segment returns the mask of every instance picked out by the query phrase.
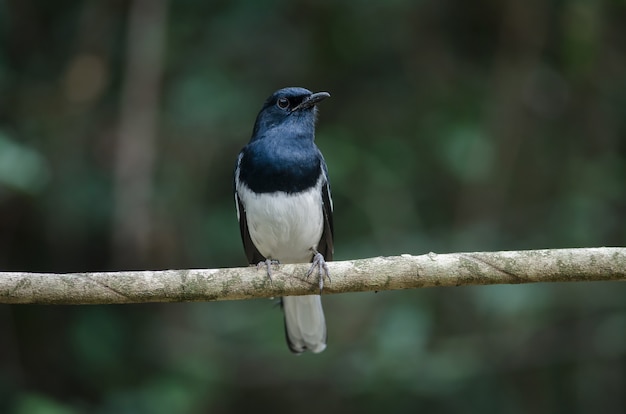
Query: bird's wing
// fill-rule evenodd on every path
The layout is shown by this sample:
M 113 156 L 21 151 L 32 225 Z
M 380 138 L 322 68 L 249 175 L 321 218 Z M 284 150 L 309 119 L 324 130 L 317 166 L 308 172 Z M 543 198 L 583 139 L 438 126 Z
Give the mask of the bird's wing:
M 327 171 L 325 163 L 323 163 L 323 170 L 325 179 L 321 189 L 322 193 L 322 204 L 324 220 L 324 226 L 321 238 L 318 244 L 318 252 L 321 253 L 326 261 L 332 261 L 333 259 L 334 248 L 333 237 L 334 232 L 333 221 L 333 207 L 329 183 L 327 177 Z
M 235 192 L 235 197 L 238 216 L 240 228 L 241 236 L 243 243 L 245 252 L 249 263 L 252 264 L 257 264 L 267 259 L 261 255 L 261 254 L 252 241 L 250 235 L 247 222 L 246 213 L 244 206 L 237 192 Z

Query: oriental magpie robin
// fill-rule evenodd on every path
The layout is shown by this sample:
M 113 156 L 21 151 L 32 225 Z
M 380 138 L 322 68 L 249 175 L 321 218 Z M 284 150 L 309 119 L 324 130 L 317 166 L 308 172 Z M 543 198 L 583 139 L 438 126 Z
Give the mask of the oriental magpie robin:
M 333 231 L 332 206 L 327 169 L 324 159 L 314 140 L 317 103 L 331 95 L 326 92 L 313 93 L 305 88 L 291 87 L 278 90 L 267 99 L 257 117 L 250 141 L 239 154 L 234 176 L 235 199 L 242 240 L 249 263 L 267 266 L 268 276 L 271 276 L 271 262 L 294 263 L 312 262 L 309 274 L 319 272 L 320 291 L 323 286 L 324 275 L 329 276 L 326 262 L 333 259 Z M 300 353 L 307 350 L 318 354 L 326 348 L 326 326 L 320 295 L 283 297 L 282 302 L 285 318 L 285 328 L 288 346 L 293 353 Z

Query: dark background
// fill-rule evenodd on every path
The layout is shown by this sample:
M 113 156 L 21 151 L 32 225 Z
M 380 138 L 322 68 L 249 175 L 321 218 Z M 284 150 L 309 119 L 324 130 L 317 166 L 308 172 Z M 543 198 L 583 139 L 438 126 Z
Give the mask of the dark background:
M 257 111 L 268 94 L 283 86 L 300 86 L 333 94 L 320 107 L 317 140 L 329 166 L 335 206 L 336 260 L 382 255 L 626 245 L 626 3 L 622 1 L 342 1 L 70 1 L 0 0 L 0 270 L 62 272 L 135 269 L 208 268 L 246 265 L 232 198 L 232 171 L 238 150 L 247 143 Z M 0 306 L 0 412 L 23 414 L 91 413 L 332 412 L 623 413 L 626 409 L 626 289 L 621 282 L 449 288 L 325 296 L 329 346 L 323 354 L 292 356 L 284 343 L 282 314 L 273 301 L 111 306 Z

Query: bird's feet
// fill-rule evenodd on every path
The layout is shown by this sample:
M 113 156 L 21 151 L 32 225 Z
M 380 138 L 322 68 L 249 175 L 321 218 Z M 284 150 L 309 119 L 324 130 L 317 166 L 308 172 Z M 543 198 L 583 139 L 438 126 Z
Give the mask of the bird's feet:
M 306 275 L 307 278 L 317 270 L 319 275 L 319 281 L 320 295 L 323 289 L 324 283 L 324 279 L 326 276 L 331 283 L 330 273 L 326 262 L 323 255 L 319 252 L 315 251 L 311 265 L 311 266 Z
M 265 267 L 267 272 L 267 275 L 270 281 L 270 284 L 273 284 L 272 275 L 272 265 L 277 265 L 281 263 L 277 260 L 271 259 L 267 259 L 264 261 L 260 261 L 262 262 L 257 263 L 256 268 L 257 266 L 257 270 L 262 268 Z

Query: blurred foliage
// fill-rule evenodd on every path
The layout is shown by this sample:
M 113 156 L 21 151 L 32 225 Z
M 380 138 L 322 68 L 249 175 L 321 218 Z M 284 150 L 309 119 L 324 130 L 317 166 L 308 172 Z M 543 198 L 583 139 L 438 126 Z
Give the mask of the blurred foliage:
M 506 1 L 212 1 L 182 0 L 166 4 L 165 28 L 147 17 L 143 24 L 166 31 L 155 140 L 147 150 L 154 154 L 145 213 L 150 219 L 148 250 L 122 259 L 115 255 L 114 214 L 123 182 L 115 179 L 121 106 L 128 98 L 127 52 L 131 28 L 130 9 L 141 0 L 107 2 L 0 0 L 0 213 L 0 269 L 7 271 L 89 271 L 131 268 L 182 268 L 245 265 L 232 198 L 232 170 L 238 150 L 248 141 L 257 110 L 274 89 L 295 85 L 333 94 L 321 107 L 317 141 L 329 164 L 335 206 L 336 259 L 410 253 L 626 245 L 626 3 L 620 0 Z M 312 413 L 327 412 L 625 412 L 626 404 L 626 286 L 617 283 L 456 288 L 324 297 L 329 330 L 329 349 L 320 355 L 291 356 L 284 343 L 281 311 L 269 301 L 88 307 L 0 306 L 0 412 L 37 414 L 78 413 L 186 413 L 260 411 Z

